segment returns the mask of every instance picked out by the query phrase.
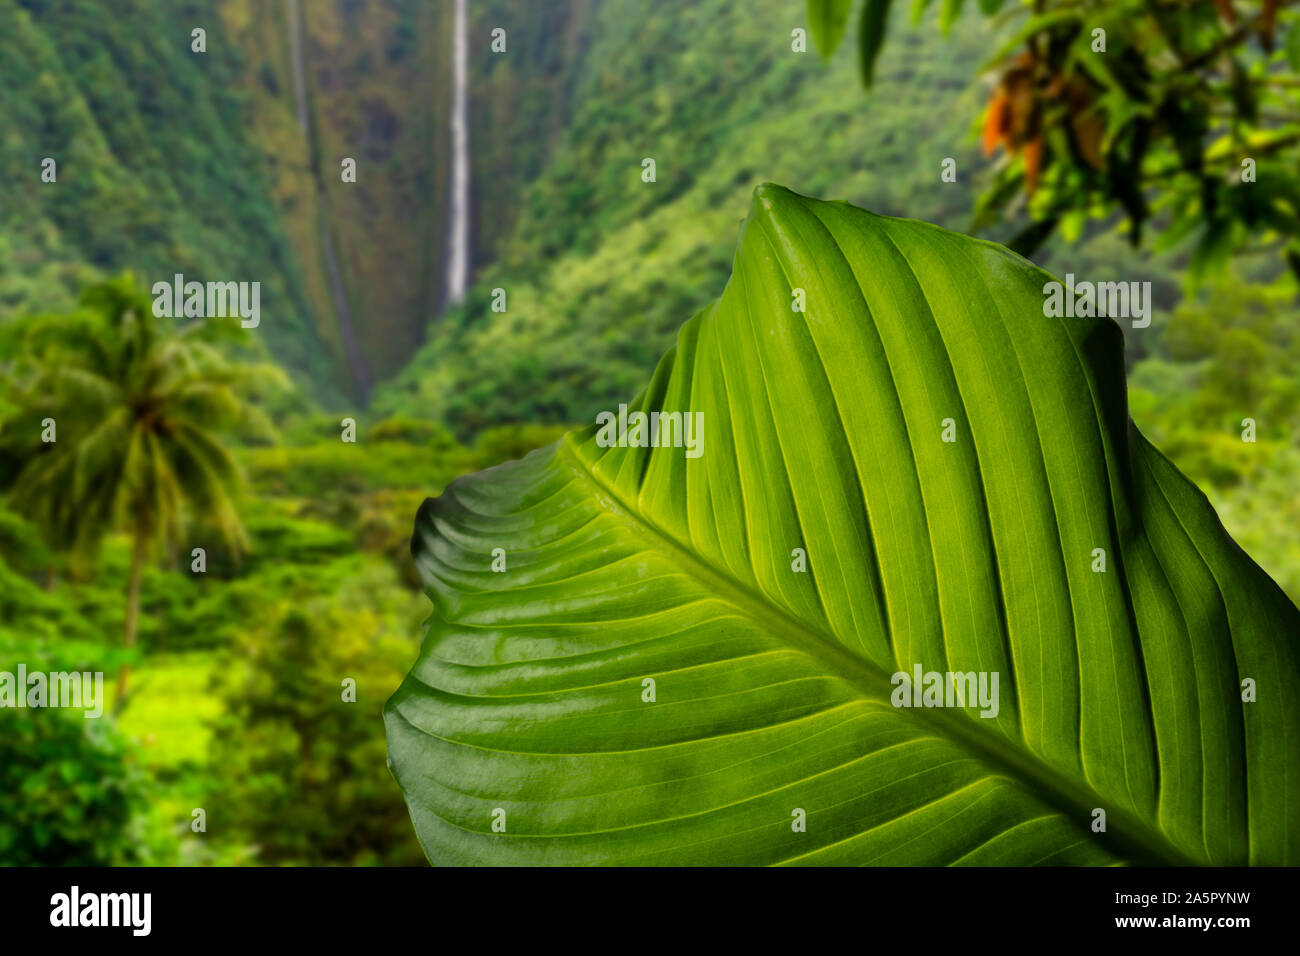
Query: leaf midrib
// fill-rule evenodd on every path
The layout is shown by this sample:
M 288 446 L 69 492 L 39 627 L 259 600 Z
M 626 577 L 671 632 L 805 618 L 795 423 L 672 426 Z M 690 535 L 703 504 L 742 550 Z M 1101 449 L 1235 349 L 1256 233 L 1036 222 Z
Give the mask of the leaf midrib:
M 1208 861 L 1196 860 L 1174 845 L 1159 831 L 1130 811 L 1099 795 L 1086 780 L 1072 778 L 1021 748 L 981 728 L 969 718 L 938 708 L 909 708 L 901 715 L 923 725 L 945 740 L 966 748 L 991 770 L 1000 771 L 1128 862 L 1171 865 L 1202 865 Z M 572 432 L 557 442 L 556 460 L 562 457 L 570 472 L 610 502 L 611 508 L 636 526 L 673 560 L 690 566 L 691 574 L 708 582 L 719 597 L 764 630 L 775 631 L 796 648 L 823 665 L 826 671 L 862 689 L 869 698 L 888 701 L 892 688 L 888 675 L 874 663 L 851 652 L 842 643 L 827 638 L 758 590 L 702 561 L 699 556 L 630 504 L 595 473 L 578 449 Z M 1107 831 L 1093 834 L 1083 823 L 1098 806 L 1106 810 Z M 762 607 L 762 614 L 753 613 L 754 605 Z

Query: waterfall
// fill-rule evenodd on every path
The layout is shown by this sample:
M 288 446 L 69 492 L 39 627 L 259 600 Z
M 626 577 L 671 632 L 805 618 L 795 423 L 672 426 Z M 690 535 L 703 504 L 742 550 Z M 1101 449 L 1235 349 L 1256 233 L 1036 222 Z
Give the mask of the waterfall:
M 469 139 L 467 108 L 467 82 L 468 64 L 467 35 L 467 0 L 455 0 L 453 52 L 453 99 L 450 128 L 451 136 L 451 206 L 446 274 L 445 280 L 447 303 L 453 304 L 462 298 L 467 288 L 469 275 Z
M 298 120 L 304 136 L 308 131 L 308 120 L 302 50 L 301 10 L 299 0 L 288 0 L 288 11 L 290 23 L 290 33 L 291 55 L 294 78 Z

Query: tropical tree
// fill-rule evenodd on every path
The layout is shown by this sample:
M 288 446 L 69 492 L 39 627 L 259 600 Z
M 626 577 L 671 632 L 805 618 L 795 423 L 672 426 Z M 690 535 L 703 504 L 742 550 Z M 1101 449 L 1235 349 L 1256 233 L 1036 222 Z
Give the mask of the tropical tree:
M 241 334 L 236 322 L 204 319 L 177 329 L 170 320 L 154 316 L 149 300 L 129 274 L 87 289 L 73 314 L 31 317 L 6 330 L 4 349 L 10 385 L 3 422 L 11 508 L 39 525 L 76 571 L 93 563 L 105 534 L 121 530 L 131 538 L 131 554 L 126 596 L 124 645 L 136 643 L 142 569 L 160 544 L 173 553 L 189 518 L 213 528 L 232 555 L 239 555 L 247 545 L 236 504 L 243 473 L 221 435 L 270 433 L 270 424 L 250 400 L 283 374 L 265 364 L 230 360 L 219 340 Z M 118 707 L 124 701 L 130 667 L 123 666 L 118 677 Z
M 1008 244 L 1028 256 L 1055 232 L 1072 239 L 1092 220 L 1109 220 L 1119 212 L 1134 247 L 1152 230 L 1157 250 L 1187 242 L 1192 253 L 1187 276 L 1194 285 L 1214 274 L 1234 255 L 1264 251 L 1278 252 L 1295 274 L 1300 275 L 1300 189 L 1295 172 L 1300 159 L 1300 9 L 1294 0 L 1108 0 L 1102 3 L 1073 0 L 979 0 L 978 11 L 989 20 L 996 44 L 986 68 L 994 80 L 982 122 L 984 153 L 998 156 L 992 178 L 978 200 L 974 228 L 978 230 L 1011 213 L 1031 220 Z M 890 15 L 905 4 L 891 0 L 863 0 L 858 17 L 858 54 L 863 82 L 869 87 L 886 40 Z M 856 0 L 806 0 L 810 29 L 822 53 L 830 57 L 846 33 Z M 939 27 L 946 33 L 967 6 L 962 0 L 945 0 L 937 6 Z M 930 0 L 911 0 L 910 9 L 914 25 L 932 4 Z

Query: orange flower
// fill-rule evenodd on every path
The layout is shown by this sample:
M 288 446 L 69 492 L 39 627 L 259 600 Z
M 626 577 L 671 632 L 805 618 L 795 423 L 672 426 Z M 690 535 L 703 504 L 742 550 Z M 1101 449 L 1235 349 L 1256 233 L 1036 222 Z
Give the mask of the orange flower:
M 982 133 L 982 150 L 985 157 L 991 156 L 1000 142 L 1006 138 L 1008 126 L 1008 112 L 1009 100 L 1005 92 L 1000 87 L 989 104 Z

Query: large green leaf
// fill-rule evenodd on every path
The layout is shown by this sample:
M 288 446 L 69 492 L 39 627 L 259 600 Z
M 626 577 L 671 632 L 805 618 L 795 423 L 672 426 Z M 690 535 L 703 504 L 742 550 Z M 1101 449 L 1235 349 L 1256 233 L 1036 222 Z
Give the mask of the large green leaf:
M 704 414 L 702 455 L 677 447 L 601 447 L 594 426 L 523 459 L 458 481 L 420 510 L 412 550 L 436 606 L 419 660 L 386 709 L 391 763 L 429 858 L 436 863 L 991 864 L 1154 862 L 1300 862 L 1300 612 L 1224 532 L 1206 500 L 1128 421 L 1119 329 L 1111 320 L 1044 316 L 1044 273 L 1000 247 L 916 223 L 760 187 L 723 297 L 688 322 L 632 409 Z M 895 708 L 891 675 L 918 665 L 925 671 L 998 672 L 1000 711 L 987 719 L 971 708 Z M 1243 702 L 1243 680 L 1255 681 L 1258 700 Z M 806 312 L 793 311 L 794 289 L 805 290 Z

